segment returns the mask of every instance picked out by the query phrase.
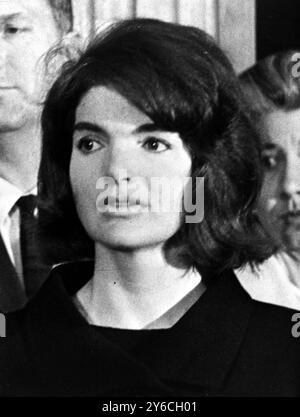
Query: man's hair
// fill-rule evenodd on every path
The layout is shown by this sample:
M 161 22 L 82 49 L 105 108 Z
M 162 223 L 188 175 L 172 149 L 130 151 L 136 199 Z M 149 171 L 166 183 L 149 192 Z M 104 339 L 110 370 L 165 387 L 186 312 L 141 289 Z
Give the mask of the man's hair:
M 299 56 L 300 51 L 290 50 L 271 55 L 259 61 L 240 75 L 240 79 L 243 91 L 249 106 L 251 116 L 255 122 L 260 122 L 265 115 L 276 110 L 282 110 L 286 111 L 295 110 L 300 108 L 300 77 L 293 74 L 293 68 L 295 64 L 294 56 Z
M 50 7 L 52 11 L 55 22 L 61 34 L 65 34 L 72 31 L 73 27 L 73 19 L 72 0 L 47 0 Z
M 84 94 L 96 86 L 105 86 L 116 91 L 152 120 L 158 128 L 179 133 L 192 158 L 192 177 L 205 177 L 205 219 L 199 224 L 183 224 L 166 245 L 166 254 L 173 248 L 187 267 L 193 266 L 205 273 L 240 267 L 248 262 L 253 263 L 262 261 L 271 254 L 273 249 L 267 241 L 253 211 L 261 184 L 261 173 L 259 161 L 259 141 L 243 109 L 238 80 L 229 61 L 211 37 L 199 29 L 150 19 L 132 19 L 117 23 L 93 40 L 77 61 L 65 64 L 61 74 L 49 92 L 42 116 L 43 145 L 41 166 L 39 174 L 40 221 L 42 234 L 50 241 L 51 233 L 56 240 L 68 240 L 68 245 L 83 247 L 85 256 L 93 245 L 80 224 L 76 211 L 70 183 L 69 173 L 75 112 Z

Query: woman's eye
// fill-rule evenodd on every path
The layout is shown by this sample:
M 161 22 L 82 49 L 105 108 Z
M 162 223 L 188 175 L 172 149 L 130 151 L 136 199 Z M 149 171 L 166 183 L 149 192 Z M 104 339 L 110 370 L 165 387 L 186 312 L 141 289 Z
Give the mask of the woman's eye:
M 263 164 L 266 169 L 271 170 L 276 168 L 278 164 L 278 159 L 276 155 L 271 155 L 263 154 L 262 156 L 262 160 Z
M 148 137 L 144 142 L 143 146 L 148 150 L 154 152 L 162 152 L 168 149 L 170 149 L 170 145 L 165 141 L 164 140 L 153 137 Z
M 100 143 L 93 139 L 87 138 L 83 138 L 79 140 L 77 144 L 77 148 L 82 152 L 86 154 L 91 153 L 95 151 L 101 147 Z

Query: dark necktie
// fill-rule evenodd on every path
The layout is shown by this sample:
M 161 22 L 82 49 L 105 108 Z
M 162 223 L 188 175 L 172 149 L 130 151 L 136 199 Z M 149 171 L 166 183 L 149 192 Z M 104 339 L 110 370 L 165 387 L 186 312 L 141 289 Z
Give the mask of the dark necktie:
M 20 198 L 16 204 L 18 206 L 20 214 L 20 241 L 24 283 L 27 297 L 30 298 L 37 290 L 43 281 L 43 277 L 45 273 L 45 265 L 42 264 L 39 252 L 39 246 L 37 236 L 37 210 L 36 197 L 32 195 L 28 195 Z

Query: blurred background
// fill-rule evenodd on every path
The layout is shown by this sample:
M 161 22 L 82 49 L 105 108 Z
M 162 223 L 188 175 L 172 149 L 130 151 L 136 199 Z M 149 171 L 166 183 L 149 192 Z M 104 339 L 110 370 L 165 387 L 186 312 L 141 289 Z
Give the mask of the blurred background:
M 255 29 L 255 24 L 256 9 L 255 0 L 73 0 L 75 19 L 75 29 L 86 35 L 94 32 L 98 27 L 116 19 L 132 17 L 151 17 L 173 22 L 199 27 L 211 34 L 228 53 L 236 68 L 239 71 L 254 63 L 256 54 Z
M 294 0 L 73 0 L 75 15 L 75 26 L 77 30 L 85 35 L 92 33 L 100 26 L 116 19 L 131 17 L 153 17 L 165 20 L 194 26 L 204 29 L 216 38 L 218 42 L 227 52 L 238 72 L 243 70 L 253 64 L 256 60 L 275 52 L 293 47 L 297 47 L 300 43 L 300 0 Z

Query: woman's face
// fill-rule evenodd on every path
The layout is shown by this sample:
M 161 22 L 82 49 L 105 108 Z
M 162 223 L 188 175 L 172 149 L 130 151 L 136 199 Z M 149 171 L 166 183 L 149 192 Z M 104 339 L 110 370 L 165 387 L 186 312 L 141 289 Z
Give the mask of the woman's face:
M 87 232 L 93 240 L 108 247 L 128 250 L 161 245 L 176 232 L 180 225 L 183 190 L 191 171 L 191 158 L 178 134 L 160 130 L 156 127 L 151 119 L 141 112 L 118 93 L 105 87 L 99 86 L 88 91 L 82 99 L 76 111 L 73 139 L 73 146 L 70 165 L 70 179 L 78 215 Z M 171 210 L 165 204 L 168 199 L 167 187 L 172 187 Z M 157 186 L 157 177 L 164 183 L 163 187 Z M 179 180 L 180 186 L 173 187 L 175 179 Z
M 269 233 L 285 245 L 288 249 L 300 251 L 300 109 L 292 111 L 275 111 L 267 115 L 264 120 L 264 124 L 267 138 L 263 153 L 263 158 L 265 165 L 265 177 L 264 184 L 260 201 L 260 207 L 264 208 L 266 212 L 261 211 L 261 218 Z

